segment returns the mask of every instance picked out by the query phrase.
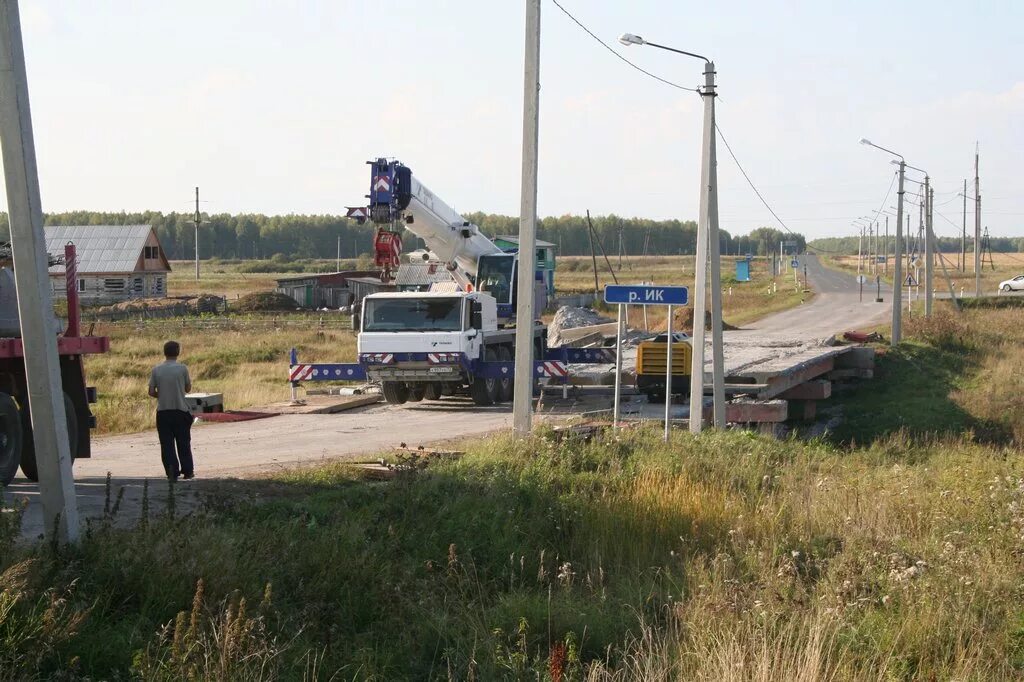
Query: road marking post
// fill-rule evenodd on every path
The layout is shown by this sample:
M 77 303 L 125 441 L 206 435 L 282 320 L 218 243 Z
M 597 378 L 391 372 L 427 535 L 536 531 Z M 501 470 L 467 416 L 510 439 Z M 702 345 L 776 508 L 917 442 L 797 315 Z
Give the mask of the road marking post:
M 620 407 L 621 377 L 621 372 L 622 362 L 621 357 L 623 325 L 623 304 L 618 304 L 618 319 L 616 339 L 615 383 L 613 405 L 613 430 L 617 431 L 619 429 Z M 606 299 L 607 297 L 607 286 L 606 288 Z
M 664 432 L 663 439 L 665 443 L 669 443 L 670 431 L 670 408 L 672 392 L 673 366 L 673 360 L 672 356 L 673 348 L 672 326 L 673 318 L 673 306 L 668 305 L 667 332 L 666 376 L 665 405 Z

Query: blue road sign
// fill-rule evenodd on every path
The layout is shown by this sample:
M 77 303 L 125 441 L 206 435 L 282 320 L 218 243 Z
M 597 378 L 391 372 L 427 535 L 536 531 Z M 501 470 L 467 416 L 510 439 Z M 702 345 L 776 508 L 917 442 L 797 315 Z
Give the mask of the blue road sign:
M 605 302 L 611 304 L 673 305 L 688 305 L 688 288 L 683 286 L 624 285 L 605 285 Z
M 795 259 L 794 258 L 791 262 L 791 267 L 795 268 L 799 267 L 799 261 Z

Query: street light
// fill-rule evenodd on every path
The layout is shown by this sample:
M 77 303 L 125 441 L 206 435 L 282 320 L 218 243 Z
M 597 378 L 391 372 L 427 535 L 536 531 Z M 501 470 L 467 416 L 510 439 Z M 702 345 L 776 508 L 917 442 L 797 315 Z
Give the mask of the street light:
M 637 35 L 625 33 L 618 38 L 622 46 L 646 45 L 705 61 L 705 85 L 699 92 L 704 102 L 702 161 L 695 272 L 694 313 L 693 327 L 689 426 L 691 433 L 699 433 L 703 428 L 703 412 L 705 333 L 703 316 L 705 311 L 708 268 L 709 259 L 711 271 L 712 350 L 714 423 L 718 428 L 725 428 L 724 356 L 722 344 L 722 314 L 720 248 L 719 237 L 715 111 L 716 84 L 714 62 L 701 55 L 650 42 Z
M 924 187 L 922 196 L 924 209 L 925 253 L 925 288 L 926 292 L 925 307 L 925 316 L 930 318 L 933 306 L 934 245 L 931 198 L 930 179 L 929 174 L 926 170 L 906 164 L 907 168 L 923 173 L 925 177 L 923 183 L 909 178 L 907 179 Z
M 900 343 L 901 337 L 902 312 L 901 307 L 902 287 L 901 241 L 902 235 L 902 222 L 904 195 L 904 183 L 906 164 L 904 157 L 898 153 L 875 144 L 865 138 L 861 138 L 860 143 L 880 150 L 899 158 L 897 214 L 896 234 L 894 252 L 894 276 L 892 318 L 892 329 L 891 344 L 894 346 Z

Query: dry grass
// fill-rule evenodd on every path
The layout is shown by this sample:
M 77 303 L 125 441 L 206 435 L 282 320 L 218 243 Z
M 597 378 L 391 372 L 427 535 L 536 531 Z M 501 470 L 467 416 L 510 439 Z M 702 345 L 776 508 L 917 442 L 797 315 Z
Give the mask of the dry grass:
M 190 368 L 194 392 L 223 392 L 227 409 L 239 409 L 288 399 L 290 389 L 287 380 L 288 353 L 293 346 L 298 349 L 300 359 L 320 361 L 352 361 L 355 353 L 355 335 L 348 331 L 330 329 L 319 335 L 313 317 L 306 327 L 287 326 L 276 329 L 271 325 L 240 319 L 221 329 L 206 329 L 174 321 L 162 322 L 98 324 L 94 333 L 111 337 L 111 352 L 87 358 L 88 382 L 98 387 L 99 399 L 95 408 L 99 434 L 135 432 L 153 427 L 154 401 L 146 394 L 151 367 L 162 361 L 162 344 L 171 338 L 182 344 L 182 361 Z

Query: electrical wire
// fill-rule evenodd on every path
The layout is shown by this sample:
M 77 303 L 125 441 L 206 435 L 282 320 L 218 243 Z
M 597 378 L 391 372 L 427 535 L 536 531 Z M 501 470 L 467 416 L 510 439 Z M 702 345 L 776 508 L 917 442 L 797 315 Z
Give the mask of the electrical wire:
M 700 92 L 695 88 L 691 88 L 680 85 L 656 75 L 642 68 L 625 57 L 619 52 L 611 47 L 595 34 L 563 6 L 556 0 L 551 0 L 554 5 L 559 9 L 580 28 L 584 31 L 611 53 L 624 62 L 638 71 L 658 81 L 675 88 L 682 90 L 693 92 Z

